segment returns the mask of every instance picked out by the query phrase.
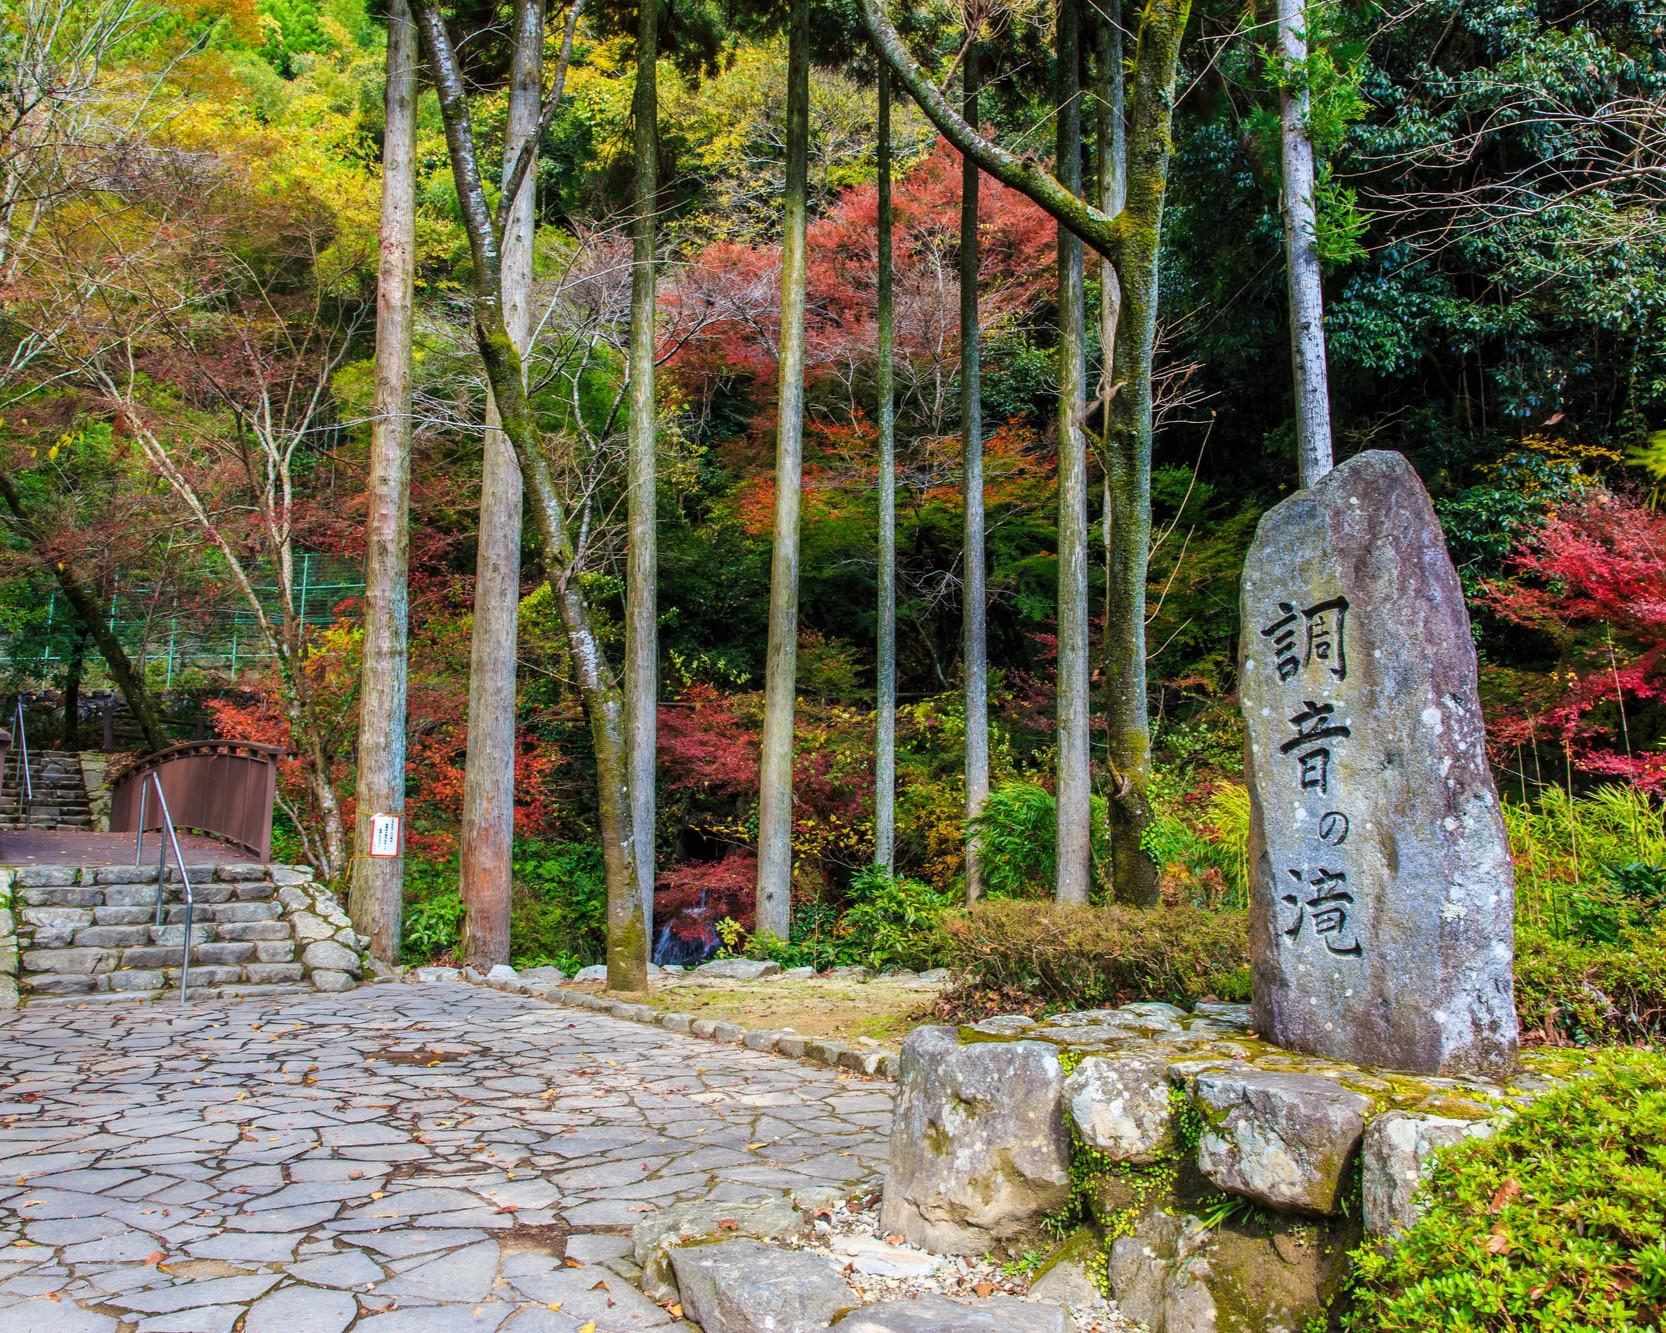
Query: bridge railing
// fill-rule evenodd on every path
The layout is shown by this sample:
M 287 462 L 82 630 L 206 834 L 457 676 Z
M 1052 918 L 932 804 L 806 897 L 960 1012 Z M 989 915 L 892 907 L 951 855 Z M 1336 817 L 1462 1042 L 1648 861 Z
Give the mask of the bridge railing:
M 148 778 L 154 775 L 175 829 L 200 831 L 242 846 L 259 862 L 269 861 L 278 761 L 285 752 L 279 747 L 244 741 L 210 740 L 183 743 L 152 753 L 125 768 L 112 781 L 110 831 L 142 833 L 163 827 L 162 802 L 146 802 L 142 796 Z

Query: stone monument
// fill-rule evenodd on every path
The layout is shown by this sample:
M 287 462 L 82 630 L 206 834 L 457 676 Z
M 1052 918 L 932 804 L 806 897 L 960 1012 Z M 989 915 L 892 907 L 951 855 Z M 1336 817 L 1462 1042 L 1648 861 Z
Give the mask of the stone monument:
M 1340 1060 L 1424 1073 L 1500 1074 L 1515 1066 L 1519 1036 L 1512 991 L 1514 876 L 1493 777 L 1486 759 L 1474 647 L 1462 592 L 1426 491 L 1408 463 L 1395 452 L 1362 452 L 1269 511 L 1259 524 L 1243 573 L 1240 677 L 1251 813 L 1253 1016 L 1259 1035 L 1286 1048 Z

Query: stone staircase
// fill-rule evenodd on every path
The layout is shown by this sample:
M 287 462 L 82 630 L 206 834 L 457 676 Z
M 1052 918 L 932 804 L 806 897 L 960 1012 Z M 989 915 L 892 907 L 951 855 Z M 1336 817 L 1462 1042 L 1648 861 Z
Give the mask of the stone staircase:
M 27 822 L 30 827 L 50 829 L 87 830 L 92 828 L 91 810 L 78 755 L 71 751 L 31 751 L 29 767 L 33 796 L 28 809 L 28 820 L 24 819 L 24 794 L 20 784 L 14 755 L 8 755 L 3 783 L 0 787 L 0 826 L 17 827 Z
M 39 866 L 0 871 L 0 1009 L 16 1003 L 34 1004 L 177 998 L 185 943 L 186 902 L 176 868 L 163 885 L 161 924 L 157 924 L 155 865 L 101 867 Z M 356 985 L 365 968 L 363 945 L 339 906 L 306 867 L 239 865 L 189 867 L 193 896 L 188 997 L 191 1001 L 240 997 L 271 997 L 314 990 L 337 991 Z

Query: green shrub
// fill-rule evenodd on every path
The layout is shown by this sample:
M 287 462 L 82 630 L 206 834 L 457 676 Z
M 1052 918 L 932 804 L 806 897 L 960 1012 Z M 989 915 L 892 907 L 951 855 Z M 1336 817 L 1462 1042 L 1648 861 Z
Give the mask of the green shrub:
M 1037 784 L 1017 781 L 1002 784 L 991 790 L 982 812 L 967 824 L 968 833 L 978 839 L 986 895 L 995 899 L 1051 895 L 1055 881 L 1056 851 L 1056 802 L 1053 794 Z M 1103 797 L 1091 797 L 1091 855 L 1096 870 L 1107 854 L 1107 813 Z
M 1666 928 L 1623 933 L 1616 945 L 1597 945 L 1557 938 L 1538 927 L 1521 926 L 1516 930 L 1515 983 L 1516 1007 L 1523 1031 L 1546 1041 L 1591 1044 L 1657 1038 L 1666 1034 Z
M 1503 1333 L 1620 1333 L 1661 1328 L 1666 1302 L 1666 1059 L 1650 1052 L 1614 1052 L 1603 1056 L 1595 1072 L 1547 1095 L 1510 1121 L 1492 1139 L 1467 1142 L 1443 1154 L 1426 1190 L 1427 1212 L 1390 1250 L 1369 1245 L 1358 1252 L 1345 1328 L 1363 1333 Z
M 510 936 L 511 963 L 518 967 L 554 965 L 569 971 L 601 960 L 605 951 L 605 885 L 600 848 L 591 843 L 550 841 L 521 841 L 513 849 Z M 464 908 L 458 890 L 459 860 L 454 856 L 442 861 L 411 860 L 407 865 L 402 954 L 407 963 L 424 963 L 451 953 L 460 945 Z
M 767 932 L 747 933 L 739 923 L 727 918 L 717 924 L 724 955 L 776 961 L 784 967 L 854 965 L 921 969 L 936 966 L 942 946 L 937 923 L 953 900 L 918 881 L 890 875 L 875 865 L 862 870 L 846 889 L 842 911 L 821 900 L 795 907 L 791 940 L 783 941 Z
M 989 902 L 942 917 L 943 957 L 967 986 L 1004 993 L 1024 989 L 1048 1005 L 1083 1009 L 1144 999 L 1189 1004 L 1209 995 L 1236 1002 L 1249 999 L 1247 918 L 1243 912 L 1208 911 L 1188 906 L 1151 909 L 1124 907 L 1068 907 L 1030 902 Z
M 454 884 L 406 905 L 402 933 L 402 952 L 407 962 L 416 963 L 426 962 L 449 952 L 458 946 L 465 907 Z

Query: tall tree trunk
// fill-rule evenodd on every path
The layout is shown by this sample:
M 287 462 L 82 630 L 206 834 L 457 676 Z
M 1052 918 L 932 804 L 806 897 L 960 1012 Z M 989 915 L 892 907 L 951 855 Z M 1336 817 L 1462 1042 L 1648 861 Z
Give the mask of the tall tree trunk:
M 790 13 L 786 124 L 786 148 L 778 369 L 778 435 L 764 716 L 760 763 L 760 819 L 756 927 L 785 940 L 790 934 L 792 863 L 792 780 L 798 608 L 799 527 L 804 395 L 803 385 L 808 131 L 809 0 L 792 0 Z
M 593 629 L 562 501 L 542 449 L 542 440 L 527 402 L 520 354 L 505 325 L 497 230 L 486 204 L 461 73 L 436 0 L 415 0 L 413 6 L 438 93 L 455 184 L 473 259 L 473 308 L 476 338 L 491 389 L 498 402 L 502 427 L 514 450 L 531 495 L 535 534 L 562 620 L 580 697 L 590 728 L 597 770 L 599 822 L 608 902 L 607 983 L 614 990 L 646 989 L 647 940 L 634 861 L 622 692 Z
M 1167 0 L 1144 8 L 1136 52 L 1120 242 L 1113 256 L 1123 299 L 1116 332 L 1112 376 L 1119 388 L 1111 403 L 1111 432 L 1106 444 L 1113 535 L 1106 635 L 1109 878 L 1116 900 L 1150 906 L 1159 901 L 1158 869 L 1140 841 L 1149 824 L 1150 734 L 1147 692 L 1145 621 L 1151 522 L 1152 379 L 1156 329 L 1159 246 L 1164 195 L 1171 152 L 1172 116 L 1179 48 L 1189 13 L 1189 0 Z
M 1090 887 L 1091 821 L 1088 510 L 1088 475 L 1085 433 L 1085 315 L 1082 240 L 1062 224 L 1058 229 L 1058 481 L 1059 499 L 1057 648 L 1056 901 L 1065 904 L 1086 904 Z M 1081 191 L 1080 77 L 1081 15 L 1078 0 L 1059 0 L 1057 29 L 1057 174 L 1060 182 L 1074 194 Z
M 979 169 L 973 158 L 963 155 L 959 250 L 959 312 L 963 473 L 963 613 L 962 644 L 965 727 L 965 806 L 969 829 L 966 842 L 966 898 L 974 903 L 983 893 L 979 841 L 970 824 L 983 810 L 989 791 L 987 614 L 984 469 L 981 418 L 981 336 L 979 322 Z M 974 33 L 969 33 L 963 66 L 963 113 L 969 124 L 979 124 L 979 52 Z
M 471 656 L 468 738 L 461 828 L 460 893 L 466 908 L 461 949 L 469 962 L 482 971 L 508 961 L 514 814 L 514 774 L 516 755 L 516 687 L 523 488 L 516 452 L 501 426 L 501 408 L 494 391 L 489 400 L 484 446 Z M 542 89 L 543 0 L 515 0 L 514 41 L 502 176 L 506 190 L 523 146 L 538 135 Z M 507 210 L 502 245 L 503 319 L 518 356 L 524 356 L 530 325 L 531 256 L 535 217 L 535 171 L 527 170 Z
M 631 226 L 633 258 L 629 360 L 629 409 L 628 552 L 624 671 L 635 860 L 647 931 L 652 936 L 655 875 L 657 694 L 657 498 L 655 392 L 654 388 L 657 170 L 657 76 L 659 0 L 640 0 L 636 76 L 633 102 L 634 196 Z
M 1126 146 L 1121 5 L 1114 2 L 1103 15 L 1094 16 L 1095 52 L 1095 136 L 1100 209 L 1113 218 L 1121 210 L 1125 194 L 1125 164 Z M 1100 266 L 1101 280 L 1100 321 L 1101 370 L 1098 399 L 1101 404 L 1100 443 L 1108 439 L 1111 428 L 1111 398 L 1116 389 L 1112 376 L 1112 361 L 1121 302 L 1120 286 L 1113 263 L 1103 259 Z M 1104 474 L 1102 503 L 1104 558 L 1106 574 L 1106 619 L 1108 624 L 1111 550 L 1114 535 L 1109 469 Z
M 364 637 L 358 746 L 357 812 L 348 908 L 358 932 L 369 937 L 372 955 L 391 965 L 398 961 L 403 895 L 403 836 L 395 858 L 370 857 L 371 820 L 376 813 L 404 819 L 405 791 L 408 595 L 409 418 L 415 199 L 414 173 L 417 37 L 406 0 L 391 0 L 389 7 L 375 358 L 376 379 L 367 494 Z
M 878 489 L 877 666 L 875 798 L 874 829 L 875 863 L 888 873 L 894 872 L 896 677 L 896 609 L 895 586 L 896 538 L 896 496 L 893 353 L 894 343 L 892 175 L 890 133 L 891 94 L 889 69 L 882 64 L 878 70 L 877 333 L 876 412 L 878 431 Z
M 169 742 L 164 730 L 159 707 L 102 612 L 96 595 L 80 578 L 71 561 L 54 559 L 49 562 L 58 585 L 103 657 L 114 682 L 141 731 L 148 748 L 153 751 L 166 748 Z M 47 543 L 46 534 L 24 505 L 22 496 L 6 473 L 0 471 L 0 498 L 11 512 L 16 529 L 33 550 L 42 551 Z
M 1321 275 L 1316 239 L 1316 177 L 1313 148 L 1309 133 L 1310 95 L 1307 80 L 1308 43 L 1304 0 L 1278 0 L 1278 32 L 1282 168 L 1283 172 L 1282 207 L 1286 251 L 1300 483 L 1310 488 L 1333 467 Z
M 87 631 L 84 625 L 79 625 L 71 641 L 66 664 L 63 691 L 63 732 L 59 748 L 71 752 L 80 750 L 80 690 L 83 676 Z

